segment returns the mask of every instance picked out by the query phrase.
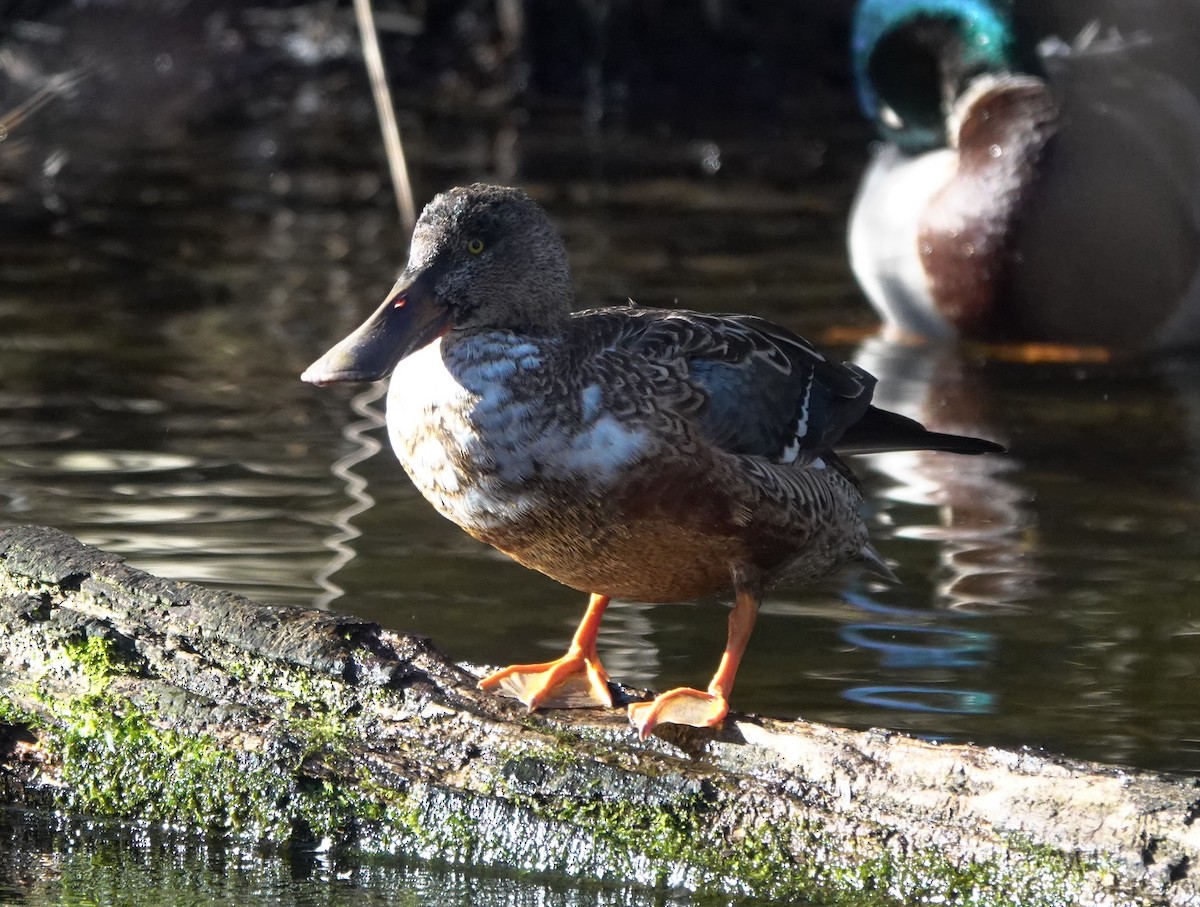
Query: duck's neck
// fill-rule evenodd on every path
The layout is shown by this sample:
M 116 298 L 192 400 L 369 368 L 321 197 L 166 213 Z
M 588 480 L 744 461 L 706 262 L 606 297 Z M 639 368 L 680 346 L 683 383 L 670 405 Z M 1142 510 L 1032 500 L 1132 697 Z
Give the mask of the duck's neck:
M 513 281 L 474 291 L 466 316 L 458 320 L 452 332 L 459 336 L 491 331 L 506 331 L 518 336 L 539 337 L 554 337 L 562 334 L 569 320 L 574 304 L 574 293 L 569 271 L 566 267 L 564 258 L 563 262 L 536 263 L 524 270 L 515 267 Z

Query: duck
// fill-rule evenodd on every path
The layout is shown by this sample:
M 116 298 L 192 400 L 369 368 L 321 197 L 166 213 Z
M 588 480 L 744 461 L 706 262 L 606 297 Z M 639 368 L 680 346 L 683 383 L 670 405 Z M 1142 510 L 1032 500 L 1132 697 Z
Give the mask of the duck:
M 566 654 L 552 662 L 509 665 L 482 678 L 480 688 L 517 698 L 530 710 L 571 704 L 613 708 L 612 688 L 596 647 L 601 618 L 612 599 L 677 603 L 732 590 L 727 642 L 707 688 L 680 687 L 628 706 L 628 718 L 643 739 L 660 725 L 720 726 L 764 591 L 775 583 L 810 581 L 857 561 L 890 576 L 890 569 L 870 544 L 862 513 L 863 491 L 841 454 L 919 448 L 970 455 L 1003 450 L 994 442 L 928 431 L 916 422 L 871 406 L 874 378 L 860 367 L 835 361 L 789 330 L 758 317 L 629 306 L 577 310 L 566 246 L 544 209 L 521 189 L 475 184 L 440 193 L 423 209 L 413 232 L 407 265 L 388 295 L 363 324 L 307 368 L 301 379 L 316 385 L 390 378 L 386 401 L 387 434 L 399 462 L 426 501 L 468 533 L 519 562 L 589 596 L 589 603 Z
M 1034 45 L 1005 0 L 861 0 L 854 13 L 851 53 L 859 103 L 880 137 L 851 207 L 848 232 L 850 268 L 892 338 L 1077 345 L 1132 353 L 1200 345 L 1200 101 L 1185 79 L 1175 77 L 1162 41 L 1141 33 L 1124 35 L 1092 23 L 1070 44 L 1052 36 Z

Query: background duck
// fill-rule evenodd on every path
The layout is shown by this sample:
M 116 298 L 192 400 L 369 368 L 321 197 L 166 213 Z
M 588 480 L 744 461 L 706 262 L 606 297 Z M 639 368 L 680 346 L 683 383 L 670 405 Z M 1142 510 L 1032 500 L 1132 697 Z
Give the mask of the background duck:
M 574 293 L 565 247 L 545 212 L 521 190 L 477 184 L 440 194 L 424 210 L 414 232 L 408 265 L 391 294 L 364 324 L 305 371 L 303 379 L 316 384 L 391 376 L 386 416 L 393 449 L 418 489 L 445 517 L 519 562 L 592 596 L 568 653 L 549 663 L 510 666 L 483 679 L 484 689 L 504 689 L 532 708 L 571 700 L 581 688 L 593 705 L 613 706 L 596 643 L 601 618 L 612 596 L 651 602 L 686 600 L 732 588 L 735 598 L 725 652 L 707 689 L 678 688 L 629 707 L 630 719 L 644 737 L 660 722 L 710 727 L 720 722 L 765 589 L 774 582 L 811 580 L 859 559 L 887 571 L 869 544 L 858 483 L 837 454 L 920 448 L 975 454 L 1002 449 L 990 442 L 927 431 L 917 423 L 869 405 L 876 379 L 856 366 L 834 362 L 785 328 L 748 316 L 625 307 L 573 311 Z
M 884 139 L 863 179 L 850 217 L 849 244 L 852 267 L 865 292 L 892 331 L 926 336 L 1093 344 L 1129 350 L 1200 344 L 1200 101 L 1182 81 L 1158 65 L 1162 40 L 1142 34 L 1120 36 L 1090 27 L 1071 47 L 1052 39 L 1034 47 L 1017 26 L 1010 3 L 985 0 L 863 0 L 855 15 L 852 53 L 860 103 Z

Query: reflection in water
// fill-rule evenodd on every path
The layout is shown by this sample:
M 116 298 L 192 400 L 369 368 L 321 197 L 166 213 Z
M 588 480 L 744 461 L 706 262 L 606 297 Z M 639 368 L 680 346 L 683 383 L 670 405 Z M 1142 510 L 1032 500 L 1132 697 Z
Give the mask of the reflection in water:
M 610 605 L 598 636 L 598 641 L 604 652 L 604 663 L 612 675 L 618 679 L 643 676 L 655 677 L 661 669 L 661 661 L 655 637 L 661 628 L 653 618 L 654 606 L 638 603 L 616 601 Z
M 345 593 L 333 580 L 334 575 L 355 557 L 355 550 L 348 544 L 362 534 L 352 523 L 353 518 L 373 507 L 376 501 L 367 491 L 367 482 L 354 468 L 379 452 L 383 446 L 371 433 L 385 425 L 385 416 L 372 405 L 386 393 L 387 383 L 380 381 L 372 384 L 366 389 L 354 396 L 350 403 L 351 410 L 360 418 L 343 427 L 342 436 L 349 445 L 349 450 L 333 462 L 330 468 L 331 475 L 341 483 L 349 503 L 330 518 L 336 531 L 323 541 L 333 554 L 328 564 L 317 572 L 314 579 L 322 591 L 314 603 L 314 607 L 325 609 Z
M 1031 494 L 1007 477 L 1020 467 L 1011 454 L 973 457 L 957 457 L 918 452 L 897 452 L 871 457 L 873 467 L 896 483 L 881 493 L 887 501 L 938 507 L 939 523 L 933 526 L 911 523 L 893 536 L 937 540 L 942 575 L 938 582 L 936 607 L 974 614 L 986 611 L 1010 612 L 1035 595 L 1038 572 L 1031 555 L 1035 518 L 1029 507 Z M 1007 441 L 987 418 L 988 400 L 976 374 L 968 368 L 958 347 L 898 344 L 875 338 L 861 346 L 855 361 L 879 378 L 875 404 L 919 420 L 931 429 Z
M 846 624 L 839 634 L 846 643 L 878 653 L 881 668 L 947 672 L 945 685 L 909 684 L 852 686 L 844 694 L 852 701 L 900 710 L 976 714 L 992 710 L 996 699 L 990 691 L 958 688 L 965 676 L 989 663 L 996 641 L 990 633 L 958 626 L 966 619 L 988 613 L 1019 613 L 1023 602 L 1036 595 L 1037 570 L 1032 562 L 1030 541 L 1034 518 L 1027 505 L 1030 495 L 1006 477 L 1018 466 L 1008 455 L 958 457 L 920 451 L 904 451 L 869 457 L 873 469 L 894 483 L 877 492 L 883 503 L 918 506 L 890 534 L 891 538 L 922 540 L 936 544 L 939 567 L 930 609 L 906 609 L 886 606 L 865 592 L 850 592 L 849 600 L 877 616 L 872 622 Z M 903 344 L 873 338 L 862 345 L 855 361 L 879 379 L 874 403 L 913 418 L 936 430 L 1004 441 L 986 419 L 986 400 L 956 347 Z M 920 514 L 937 513 L 937 524 L 920 523 Z
M 696 898 L 617 885 L 579 884 L 576 880 L 528 873 L 478 872 L 459 866 L 422 865 L 402 859 L 294 849 L 281 853 L 165 830 L 151 825 L 65 818 L 62 814 L 0 809 L 0 903 L 44 907 L 83 905 L 90 907 L 129 907 L 133 905 L 259 905 L 263 907 L 418 907 L 653 907 L 694 904 Z M 728 899 L 712 898 L 711 907 L 726 907 Z
M 197 466 L 196 458 L 180 455 L 172 455 L 152 452 L 88 450 L 66 453 L 56 458 L 52 465 L 66 473 L 109 473 L 126 474 L 142 472 L 165 472 Z
M 991 713 L 995 706 L 995 699 L 991 694 L 973 690 L 950 689 L 943 687 L 908 684 L 900 685 L 857 686 L 846 691 L 846 698 L 852 702 L 898 711 L 966 715 Z
M 913 672 L 923 676 L 939 676 L 948 678 L 943 686 L 920 683 L 884 684 L 859 684 L 845 688 L 844 695 L 849 701 L 879 708 L 909 712 L 948 713 L 963 715 L 991 713 L 997 701 L 992 691 L 959 688 L 961 677 L 989 664 L 994 653 L 995 639 L 991 633 L 943 625 L 959 616 L 948 612 L 888 607 L 864 594 L 847 593 L 848 602 L 883 618 L 871 623 L 848 623 L 840 629 L 839 636 L 847 644 L 877 653 L 880 667 L 886 671 Z
M 1200 502 L 1200 355 L 1174 357 L 1162 362 L 1159 369 L 1163 378 L 1173 390 L 1181 409 L 1181 428 L 1186 437 L 1189 465 L 1191 498 Z
M 846 627 L 842 632 L 842 638 L 850 644 L 875 649 L 881 653 L 881 665 L 888 668 L 966 668 L 979 666 L 995 645 L 991 634 L 940 627 L 908 627 L 889 623 L 867 624 L 863 623 Z
M 111 401 L 79 398 L 60 411 L 3 412 L 0 424 L 16 426 L 0 447 L 0 508 L 5 523 L 30 522 L 60 526 L 89 543 L 129 558 L 135 565 L 164 576 L 209 583 L 268 600 L 295 603 L 315 594 L 307 574 L 318 547 L 308 511 L 323 511 L 325 491 L 306 468 L 271 450 L 269 459 L 260 460 L 250 434 L 216 430 L 213 421 L 199 420 L 188 426 L 169 408 L 122 407 L 136 427 L 125 438 L 115 429 Z M 111 432 L 100 436 L 85 428 L 95 418 Z M 154 445 L 161 434 L 172 439 L 166 450 L 134 445 Z M 39 420 L 47 420 L 54 430 L 38 432 Z M 254 431 L 265 422 L 256 415 Z

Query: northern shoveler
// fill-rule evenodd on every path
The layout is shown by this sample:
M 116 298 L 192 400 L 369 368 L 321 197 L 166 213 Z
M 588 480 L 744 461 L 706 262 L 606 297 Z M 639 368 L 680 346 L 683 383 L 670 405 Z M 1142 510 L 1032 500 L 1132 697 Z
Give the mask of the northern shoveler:
M 1090 28 L 1071 46 L 1050 38 L 1036 47 L 1023 46 L 1006 0 L 863 0 L 856 9 L 852 53 L 860 103 L 884 138 L 861 184 L 851 217 L 849 244 L 852 267 L 867 296 L 892 329 L 922 336 L 1090 344 L 1125 350 L 1200 345 L 1200 99 L 1164 62 L 1163 42 Z
M 479 184 L 442 193 L 425 208 L 414 231 L 408 265 L 385 301 L 364 324 L 310 367 L 302 379 L 317 384 L 390 378 L 386 419 L 393 448 L 415 485 L 439 511 L 476 538 L 569 586 L 592 594 L 590 605 L 567 654 L 552 663 L 510 666 L 482 680 L 482 688 L 508 690 L 531 708 L 558 703 L 565 691 L 583 686 L 594 704 L 612 707 L 611 691 L 595 645 L 599 622 L 611 596 L 650 602 L 685 600 L 731 588 L 736 596 L 724 656 L 707 690 L 675 689 L 629 707 L 630 719 L 644 737 L 660 722 L 709 727 L 720 722 L 765 587 L 779 580 L 811 580 L 857 559 L 885 568 L 868 542 L 859 485 L 838 454 L 916 448 L 972 453 L 1000 450 L 994 443 L 927 431 L 914 421 L 871 407 L 873 377 L 858 367 L 831 361 L 799 336 L 757 317 L 629 307 L 573 311 L 574 293 L 565 247 L 543 209 L 521 190 Z

